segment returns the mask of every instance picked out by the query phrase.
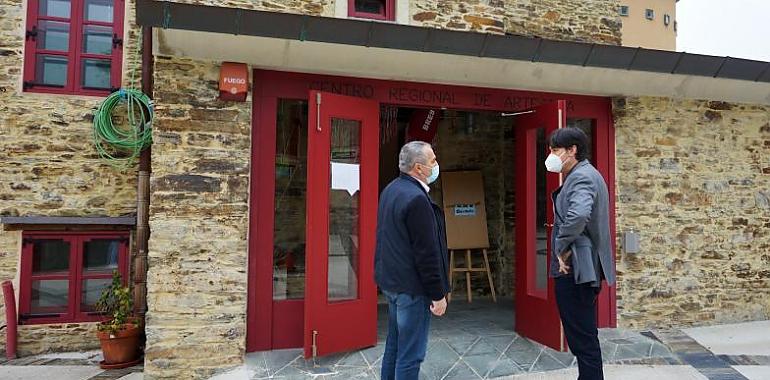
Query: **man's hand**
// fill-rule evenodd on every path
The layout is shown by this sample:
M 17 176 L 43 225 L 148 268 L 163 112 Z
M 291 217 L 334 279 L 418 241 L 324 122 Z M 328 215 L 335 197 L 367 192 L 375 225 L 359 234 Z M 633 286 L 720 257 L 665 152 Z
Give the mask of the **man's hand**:
M 445 297 L 438 301 L 432 301 L 432 305 L 430 306 L 430 310 L 434 315 L 438 316 L 442 316 L 446 311 L 447 306 L 447 302 L 446 297 Z
M 557 256 L 559 264 L 559 273 L 565 274 L 569 274 L 570 268 L 566 263 L 572 253 L 570 249 L 567 251 L 558 255 Z

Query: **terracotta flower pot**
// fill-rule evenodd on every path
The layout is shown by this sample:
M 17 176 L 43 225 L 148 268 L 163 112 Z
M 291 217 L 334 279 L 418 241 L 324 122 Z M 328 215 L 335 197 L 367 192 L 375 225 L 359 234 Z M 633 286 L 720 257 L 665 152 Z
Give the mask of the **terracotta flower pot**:
M 100 340 L 102 350 L 105 364 L 113 364 L 130 363 L 136 361 L 139 355 L 139 346 L 141 330 L 134 324 L 130 323 L 123 326 L 125 327 L 112 335 L 108 332 L 98 331 L 97 335 Z

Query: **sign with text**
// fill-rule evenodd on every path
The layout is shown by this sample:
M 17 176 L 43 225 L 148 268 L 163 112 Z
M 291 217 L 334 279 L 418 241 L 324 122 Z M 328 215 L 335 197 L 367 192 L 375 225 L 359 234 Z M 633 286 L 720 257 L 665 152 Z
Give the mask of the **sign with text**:
M 309 80 L 310 89 L 375 100 L 390 104 L 402 104 L 439 109 L 484 109 L 500 111 L 518 111 L 532 108 L 539 105 L 557 100 L 552 94 L 484 89 L 458 90 L 451 86 L 428 85 L 421 87 L 411 84 L 405 84 L 398 82 L 384 82 L 382 86 L 377 86 L 378 81 L 346 79 L 342 78 L 338 80 Z M 568 99 L 567 110 L 574 110 L 574 102 Z
M 248 68 L 246 64 L 229 62 L 223 62 L 220 71 L 220 81 L 219 85 L 220 95 L 220 99 L 232 101 L 245 101 L 248 93 Z
M 466 216 L 467 217 L 471 217 L 476 215 L 476 205 L 474 204 L 457 204 L 459 205 L 454 205 L 454 215 L 458 217 Z
M 415 109 L 411 115 L 409 124 L 407 128 L 407 141 L 421 141 L 431 143 L 437 133 L 439 118 L 439 110 L 433 109 Z

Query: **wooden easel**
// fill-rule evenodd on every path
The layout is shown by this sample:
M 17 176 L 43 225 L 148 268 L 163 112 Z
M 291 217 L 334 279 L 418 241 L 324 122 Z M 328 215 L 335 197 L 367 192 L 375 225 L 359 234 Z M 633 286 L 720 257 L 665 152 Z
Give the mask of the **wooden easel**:
M 466 267 L 455 268 L 455 252 L 461 252 L 464 250 L 450 250 L 449 282 L 451 287 L 453 284 L 454 272 L 465 273 L 467 297 L 468 302 L 472 303 L 471 273 L 476 272 L 486 272 L 492 296 L 494 302 L 496 302 L 496 294 L 491 273 L 486 247 L 479 250 L 483 253 L 484 266 L 480 268 L 472 267 L 471 252 L 475 250 L 469 249 L 465 249 L 465 257 Z M 451 300 L 451 292 L 448 297 L 448 300 Z
M 463 171 L 442 173 L 442 192 L 446 218 L 447 244 L 450 255 L 450 261 L 448 277 L 451 286 L 453 285 L 454 273 L 465 274 L 467 296 L 468 302 L 472 302 L 471 274 L 475 272 L 486 272 L 493 300 L 496 302 L 496 294 L 491 273 L 487 252 L 489 245 L 483 180 L 481 172 L 477 171 Z M 484 264 L 481 268 L 472 267 L 472 252 L 483 254 Z M 461 253 L 465 251 L 465 267 L 455 268 L 455 253 Z M 451 293 L 446 299 L 451 300 Z

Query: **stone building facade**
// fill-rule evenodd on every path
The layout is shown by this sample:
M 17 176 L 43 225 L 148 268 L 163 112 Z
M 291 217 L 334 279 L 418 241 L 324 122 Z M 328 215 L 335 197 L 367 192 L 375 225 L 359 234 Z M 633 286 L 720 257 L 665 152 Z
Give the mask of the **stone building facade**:
M 0 4 L 0 179 L 0 216 L 116 217 L 136 214 L 136 168 L 117 170 L 100 159 L 92 144 L 93 112 L 102 99 L 93 96 L 59 95 L 24 92 L 22 88 L 27 1 L 3 0 Z M 29 355 L 51 350 L 60 351 L 98 348 L 99 343 L 95 336 L 95 323 L 67 323 L 50 325 L 19 325 L 19 355 Z M 126 4 L 122 84 L 129 88 L 133 77 L 137 88 L 141 74 L 138 45 L 140 29 L 135 22 L 134 2 L 129 0 Z M 0 232 L 0 281 L 13 280 L 18 293 L 22 230 L 6 225 Z M 0 299 L 0 321 L 5 325 L 5 312 Z M 4 344 L 6 330 L 1 330 L 0 336 Z M 41 228 L 64 230 L 65 226 Z M 31 227 L 28 231 L 42 227 Z
M 768 148 L 770 135 L 770 106 L 648 97 L 615 99 L 613 107 L 616 128 L 617 212 L 617 229 L 641 231 L 643 250 L 638 254 L 624 254 L 619 249 L 617 258 L 618 284 L 618 320 L 620 325 L 638 328 L 696 325 L 766 319 L 770 311 L 768 259 L 770 204 L 768 195 L 770 156 Z
M 618 242 L 623 231 L 640 231 L 642 251 L 627 255 L 618 243 L 617 325 L 632 328 L 698 325 L 770 318 L 770 279 L 768 251 L 770 240 L 770 112 L 770 100 L 760 104 L 643 96 L 621 96 L 611 99 L 615 138 L 614 157 Z M 242 363 L 247 347 L 250 231 L 256 209 L 269 205 L 254 203 L 249 195 L 265 184 L 254 178 L 254 151 L 274 141 L 259 141 L 253 132 L 255 103 L 263 94 L 250 93 L 246 103 L 219 101 L 218 83 L 220 63 L 231 58 L 210 59 L 191 56 L 166 44 L 163 31 L 155 31 L 154 62 L 156 117 L 153 127 L 149 257 L 145 363 L 145 378 L 204 378 Z M 0 0 L 0 216 L 119 216 L 136 214 L 136 170 L 118 171 L 99 160 L 90 142 L 92 112 L 101 98 L 27 93 L 21 90 L 26 0 Z M 621 37 L 617 1 L 485 0 L 454 1 L 398 0 L 396 12 L 406 9 L 408 25 L 501 35 L 516 34 L 565 41 L 620 45 Z M 501 294 L 511 294 L 514 282 L 515 216 L 509 211 L 514 202 L 513 150 L 507 141 L 514 126 L 490 118 L 487 129 L 470 136 L 444 122 L 436 146 L 444 168 L 483 167 L 492 245 L 497 249 L 492 265 Z M 97 347 L 92 323 L 20 326 L 20 354 L 25 355 L 51 350 L 63 351 Z M 179 1 L 187 4 L 336 17 L 339 0 L 208 1 Z M 0 233 L 0 280 L 18 279 L 22 232 L 8 227 Z M 128 87 L 132 70 L 139 70 L 137 43 L 140 29 L 134 19 L 133 0 L 127 1 L 123 84 Z M 445 146 L 446 140 L 460 145 L 461 149 Z M 490 156 L 478 156 L 478 150 L 491 150 Z
M 241 363 L 245 349 L 247 286 L 247 231 L 249 224 L 249 188 L 251 103 L 218 102 L 218 65 L 173 57 L 157 57 L 155 64 L 155 83 L 176 83 L 164 88 L 156 88 L 157 118 L 154 124 L 153 177 L 151 183 L 150 238 L 148 281 L 147 347 L 145 351 L 146 372 L 158 378 L 201 378 L 220 367 L 231 367 Z

